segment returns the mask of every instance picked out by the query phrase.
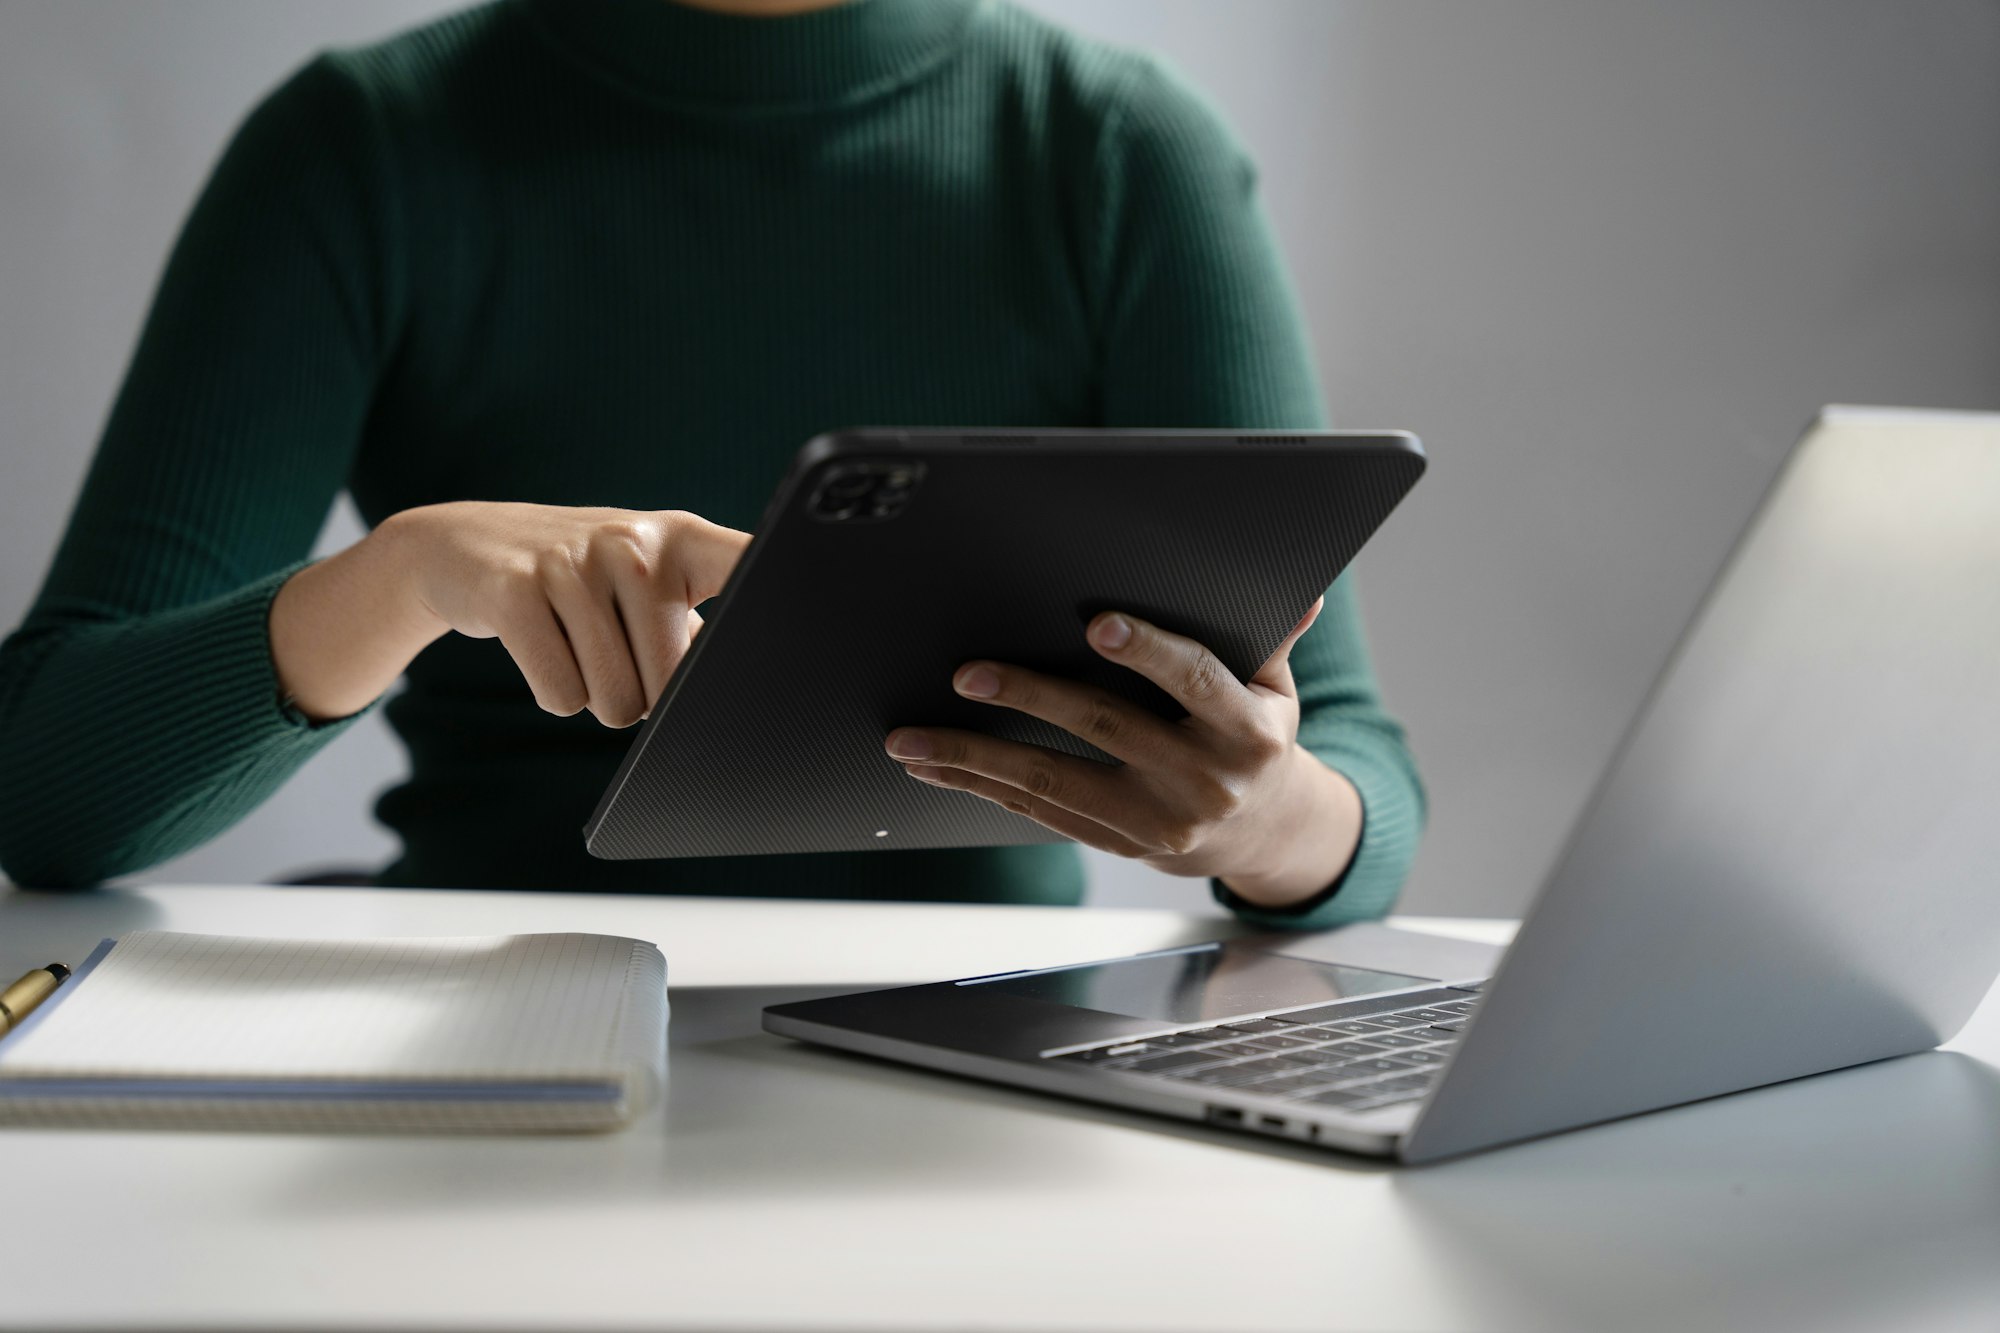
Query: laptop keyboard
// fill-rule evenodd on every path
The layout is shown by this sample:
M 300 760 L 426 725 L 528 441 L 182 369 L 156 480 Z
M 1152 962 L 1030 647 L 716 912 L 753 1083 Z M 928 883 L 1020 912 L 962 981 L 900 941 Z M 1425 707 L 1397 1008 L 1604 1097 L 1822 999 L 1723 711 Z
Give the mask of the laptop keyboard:
M 1395 997 L 1391 1008 L 1356 1014 L 1352 1005 L 1329 1006 L 1132 1041 L 1122 1040 L 1050 1058 L 1064 1062 L 1348 1110 L 1367 1110 L 1423 1098 L 1478 1003 L 1478 996 L 1459 988 Z

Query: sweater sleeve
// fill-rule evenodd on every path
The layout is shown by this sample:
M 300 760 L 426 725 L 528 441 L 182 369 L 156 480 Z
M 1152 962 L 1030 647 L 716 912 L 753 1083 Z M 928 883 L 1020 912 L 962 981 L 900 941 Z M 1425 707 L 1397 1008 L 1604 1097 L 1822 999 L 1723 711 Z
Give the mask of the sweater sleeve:
M 1312 430 L 1325 420 L 1303 324 L 1272 235 L 1256 198 L 1254 167 L 1211 107 L 1153 61 L 1140 61 L 1107 118 L 1098 182 L 1101 231 L 1091 292 L 1102 357 L 1101 412 L 1105 426 Z M 1214 882 L 1216 898 L 1248 921 L 1272 927 L 1319 928 L 1382 916 L 1393 904 L 1412 860 L 1423 821 L 1424 795 L 1402 731 L 1383 706 L 1363 639 L 1351 577 L 1343 575 L 1329 591 L 1324 612 L 1295 648 L 1292 663 L 1302 708 L 1299 742 L 1358 788 L 1365 811 L 1362 841 L 1346 872 L 1327 891 L 1287 912 L 1256 909 Z
M 282 701 L 269 649 L 267 610 L 280 585 L 305 559 L 354 457 L 380 364 L 391 341 L 389 210 L 376 123 L 360 89 L 327 57 L 303 69 L 250 114 L 216 167 L 175 245 L 71 520 L 36 603 L 0 650 L 0 865 L 17 883 L 68 887 L 142 869 L 203 842 L 241 818 L 343 727 L 312 724 Z

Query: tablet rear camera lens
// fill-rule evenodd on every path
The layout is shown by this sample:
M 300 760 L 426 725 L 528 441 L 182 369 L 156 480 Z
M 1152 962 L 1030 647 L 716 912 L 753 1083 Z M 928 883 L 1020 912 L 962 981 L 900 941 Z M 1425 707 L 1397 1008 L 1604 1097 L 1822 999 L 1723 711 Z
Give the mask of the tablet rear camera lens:
M 824 521 L 877 520 L 892 518 L 907 506 L 921 477 L 921 465 L 902 462 L 886 463 L 855 463 L 837 466 L 829 470 L 812 493 L 808 508 L 814 517 Z

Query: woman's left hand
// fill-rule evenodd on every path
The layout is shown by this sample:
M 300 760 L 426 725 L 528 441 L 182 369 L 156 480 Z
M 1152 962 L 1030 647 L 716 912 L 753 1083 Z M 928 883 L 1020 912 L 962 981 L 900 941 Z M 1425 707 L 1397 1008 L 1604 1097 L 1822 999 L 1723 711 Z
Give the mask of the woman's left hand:
M 983 797 L 1079 842 L 1179 875 L 1220 877 L 1246 901 L 1277 908 L 1306 899 L 1338 878 L 1358 845 L 1362 805 L 1352 785 L 1296 744 L 1300 704 L 1289 666 L 1289 651 L 1318 615 L 1324 601 L 1315 604 L 1249 682 L 1240 684 L 1205 646 L 1120 612 L 1100 613 L 1086 628 L 1087 643 L 1102 656 L 1153 681 L 1187 709 L 1187 718 L 1170 722 L 1098 688 L 991 661 L 966 662 L 953 676 L 954 690 L 965 698 L 1023 712 L 1062 728 L 1122 762 L 1117 766 L 953 728 L 898 728 L 885 739 L 888 752 L 914 779 Z

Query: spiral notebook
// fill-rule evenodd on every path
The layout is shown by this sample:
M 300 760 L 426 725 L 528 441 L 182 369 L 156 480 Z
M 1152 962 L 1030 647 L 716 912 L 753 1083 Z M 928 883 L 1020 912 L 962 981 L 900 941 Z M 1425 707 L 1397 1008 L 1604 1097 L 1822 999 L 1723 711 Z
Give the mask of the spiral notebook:
M 72 979 L 0 1043 L 0 1124 L 317 1129 L 424 1132 L 607 1130 L 627 1124 L 659 1098 L 666 1077 L 666 966 L 658 948 L 641 940 L 582 934 L 355 940 L 291 940 L 147 931 L 104 942 Z

